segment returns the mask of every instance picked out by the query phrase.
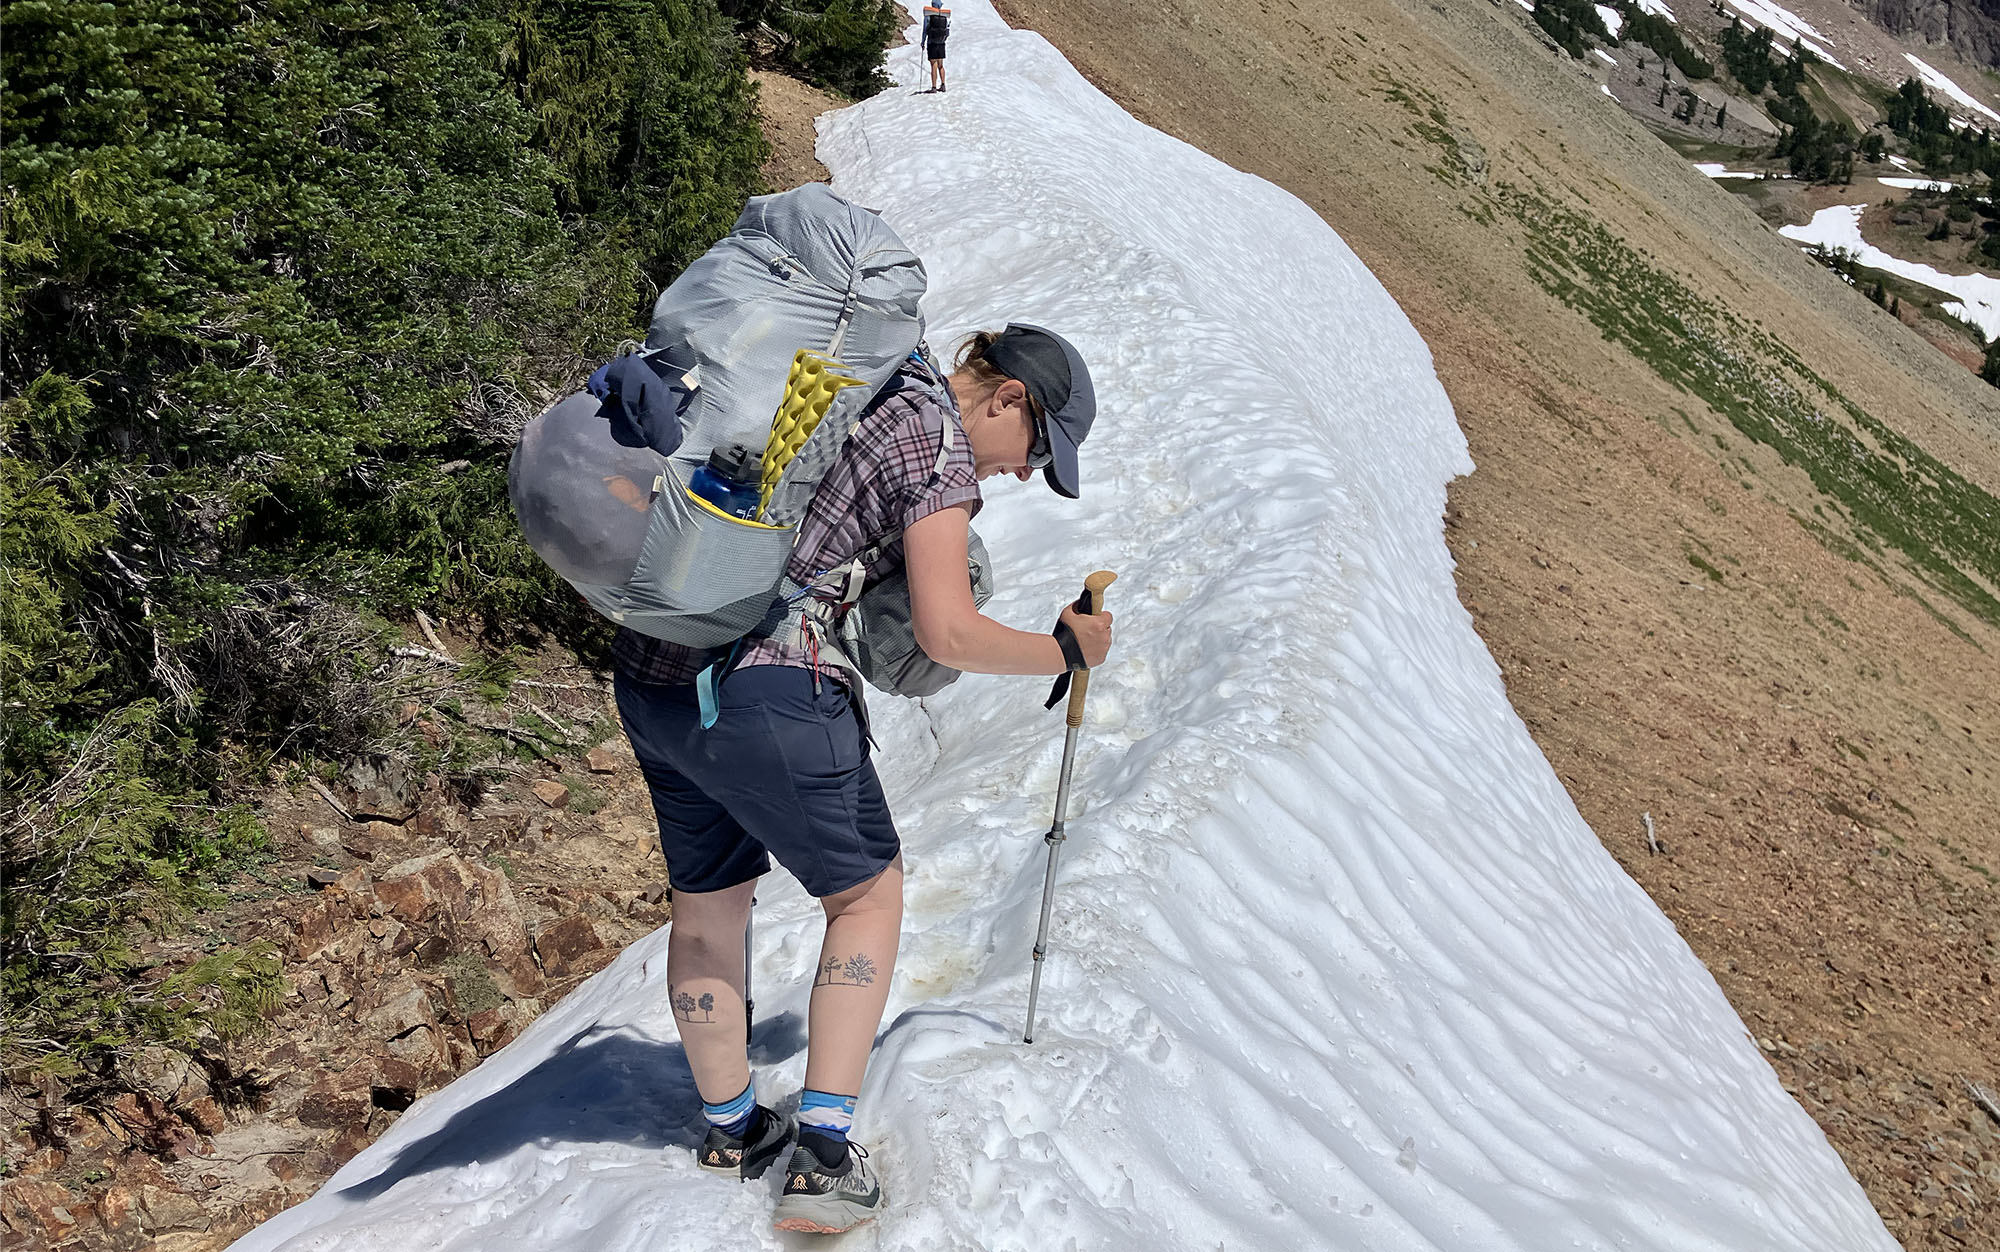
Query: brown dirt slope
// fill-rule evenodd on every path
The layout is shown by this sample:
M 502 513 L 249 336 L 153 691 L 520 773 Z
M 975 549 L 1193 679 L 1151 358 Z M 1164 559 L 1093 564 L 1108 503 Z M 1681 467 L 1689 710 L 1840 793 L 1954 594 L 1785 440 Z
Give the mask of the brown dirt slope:
M 1003 15 L 1048 37 L 1092 81 L 1141 119 L 1294 192 L 1331 223 L 1394 295 L 1430 345 L 1479 469 L 1453 488 L 1446 535 L 1459 562 L 1461 596 L 1506 674 L 1512 699 L 1593 828 L 1702 956 L 1768 1056 L 1909 1249 L 2000 1248 L 2000 1125 L 1976 1107 L 1963 1083 L 2000 1084 L 2000 1007 L 2000 629 L 1890 546 L 1827 479 L 1828 460 L 1782 455 L 1753 435 L 1774 375 L 1712 385 L 1746 343 L 1785 366 L 1816 423 L 1857 421 L 1838 396 L 1881 424 L 1842 455 L 1914 464 L 1906 439 L 1986 494 L 2000 493 L 2000 395 L 1817 266 L 1626 116 L 1511 3 L 1445 5 L 1414 0 L 1162 0 L 1143 15 L 1106 0 L 1002 0 Z M 1936 530 L 1993 544 L 2000 513 L 1972 510 Z M 1665 850 L 1649 853 L 1641 814 L 1650 814 Z M 1906 521 L 1926 526 L 1922 505 L 1902 501 Z M 1990 565 L 1970 581 L 1992 592 Z

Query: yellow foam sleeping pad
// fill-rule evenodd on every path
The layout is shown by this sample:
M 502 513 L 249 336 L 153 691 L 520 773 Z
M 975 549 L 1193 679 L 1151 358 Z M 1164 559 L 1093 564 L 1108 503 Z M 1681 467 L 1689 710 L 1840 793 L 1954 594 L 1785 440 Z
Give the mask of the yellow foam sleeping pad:
M 773 420 L 762 463 L 760 514 L 767 508 L 782 473 L 815 430 L 842 388 L 863 385 L 865 381 L 849 375 L 844 364 L 802 348 L 796 353 L 789 372 L 785 392 Z

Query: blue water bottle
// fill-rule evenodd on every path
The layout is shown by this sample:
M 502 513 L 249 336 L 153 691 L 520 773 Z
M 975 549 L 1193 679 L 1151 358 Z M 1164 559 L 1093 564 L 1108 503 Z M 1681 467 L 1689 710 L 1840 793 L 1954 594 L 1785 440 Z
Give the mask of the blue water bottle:
M 713 449 L 706 464 L 696 470 L 689 482 L 689 490 L 727 515 L 747 520 L 755 520 L 761 505 L 761 455 L 746 445 L 734 443 Z

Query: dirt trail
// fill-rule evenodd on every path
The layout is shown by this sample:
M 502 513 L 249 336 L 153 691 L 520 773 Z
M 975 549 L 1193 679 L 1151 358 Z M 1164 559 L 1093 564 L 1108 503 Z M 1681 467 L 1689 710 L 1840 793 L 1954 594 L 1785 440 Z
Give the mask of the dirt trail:
M 1823 271 L 1618 110 L 1510 4 L 1446 6 L 1385 0 L 1262 0 L 1246 6 L 1164 0 L 1143 17 L 1105 0 L 1001 0 L 1004 17 L 1046 35 L 1089 79 L 1141 119 L 1292 191 L 1328 220 L 1396 298 L 1431 347 L 1479 468 L 1453 488 L 1447 526 L 1463 599 L 1506 675 L 1511 697 L 1589 823 L 1706 961 L 1784 1082 L 1824 1130 L 1909 1249 L 2000 1248 L 2000 1125 L 1976 1107 L 1962 1080 L 2000 1086 L 2000 1008 L 2000 629 L 1946 606 L 1894 564 L 1835 555 L 1854 536 L 1836 526 L 1823 543 L 1802 525 L 1833 512 L 1814 484 L 1549 293 L 1529 272 L 1535 225 L 1493 211 L 1512 188 L 1532 189 L 1593 219 L 1687 289 L 1773 335 L 1850 399 L 1989 492 L 2000 491 L 2000 395 Z M 1641 814 L 1650 814 L 1664 851 L 1649 852 Z

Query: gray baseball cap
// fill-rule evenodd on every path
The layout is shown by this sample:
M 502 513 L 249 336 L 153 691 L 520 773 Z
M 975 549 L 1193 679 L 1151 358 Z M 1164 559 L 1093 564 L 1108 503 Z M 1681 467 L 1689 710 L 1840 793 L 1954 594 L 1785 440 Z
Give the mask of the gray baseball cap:
M 1054 332 L 1030 324 L 1010 323 L 987 351 L 986 358 L 1005 375 L 1023 382 L 1046 418 L 1046 429 L 1052 460 L 1043 472 L 1049 487 L 1070 499 L 1080 496 L 1079 445 L 1088 434 L 1095 417 L 1094 391 L 1087 366 L 1072 344 Z

